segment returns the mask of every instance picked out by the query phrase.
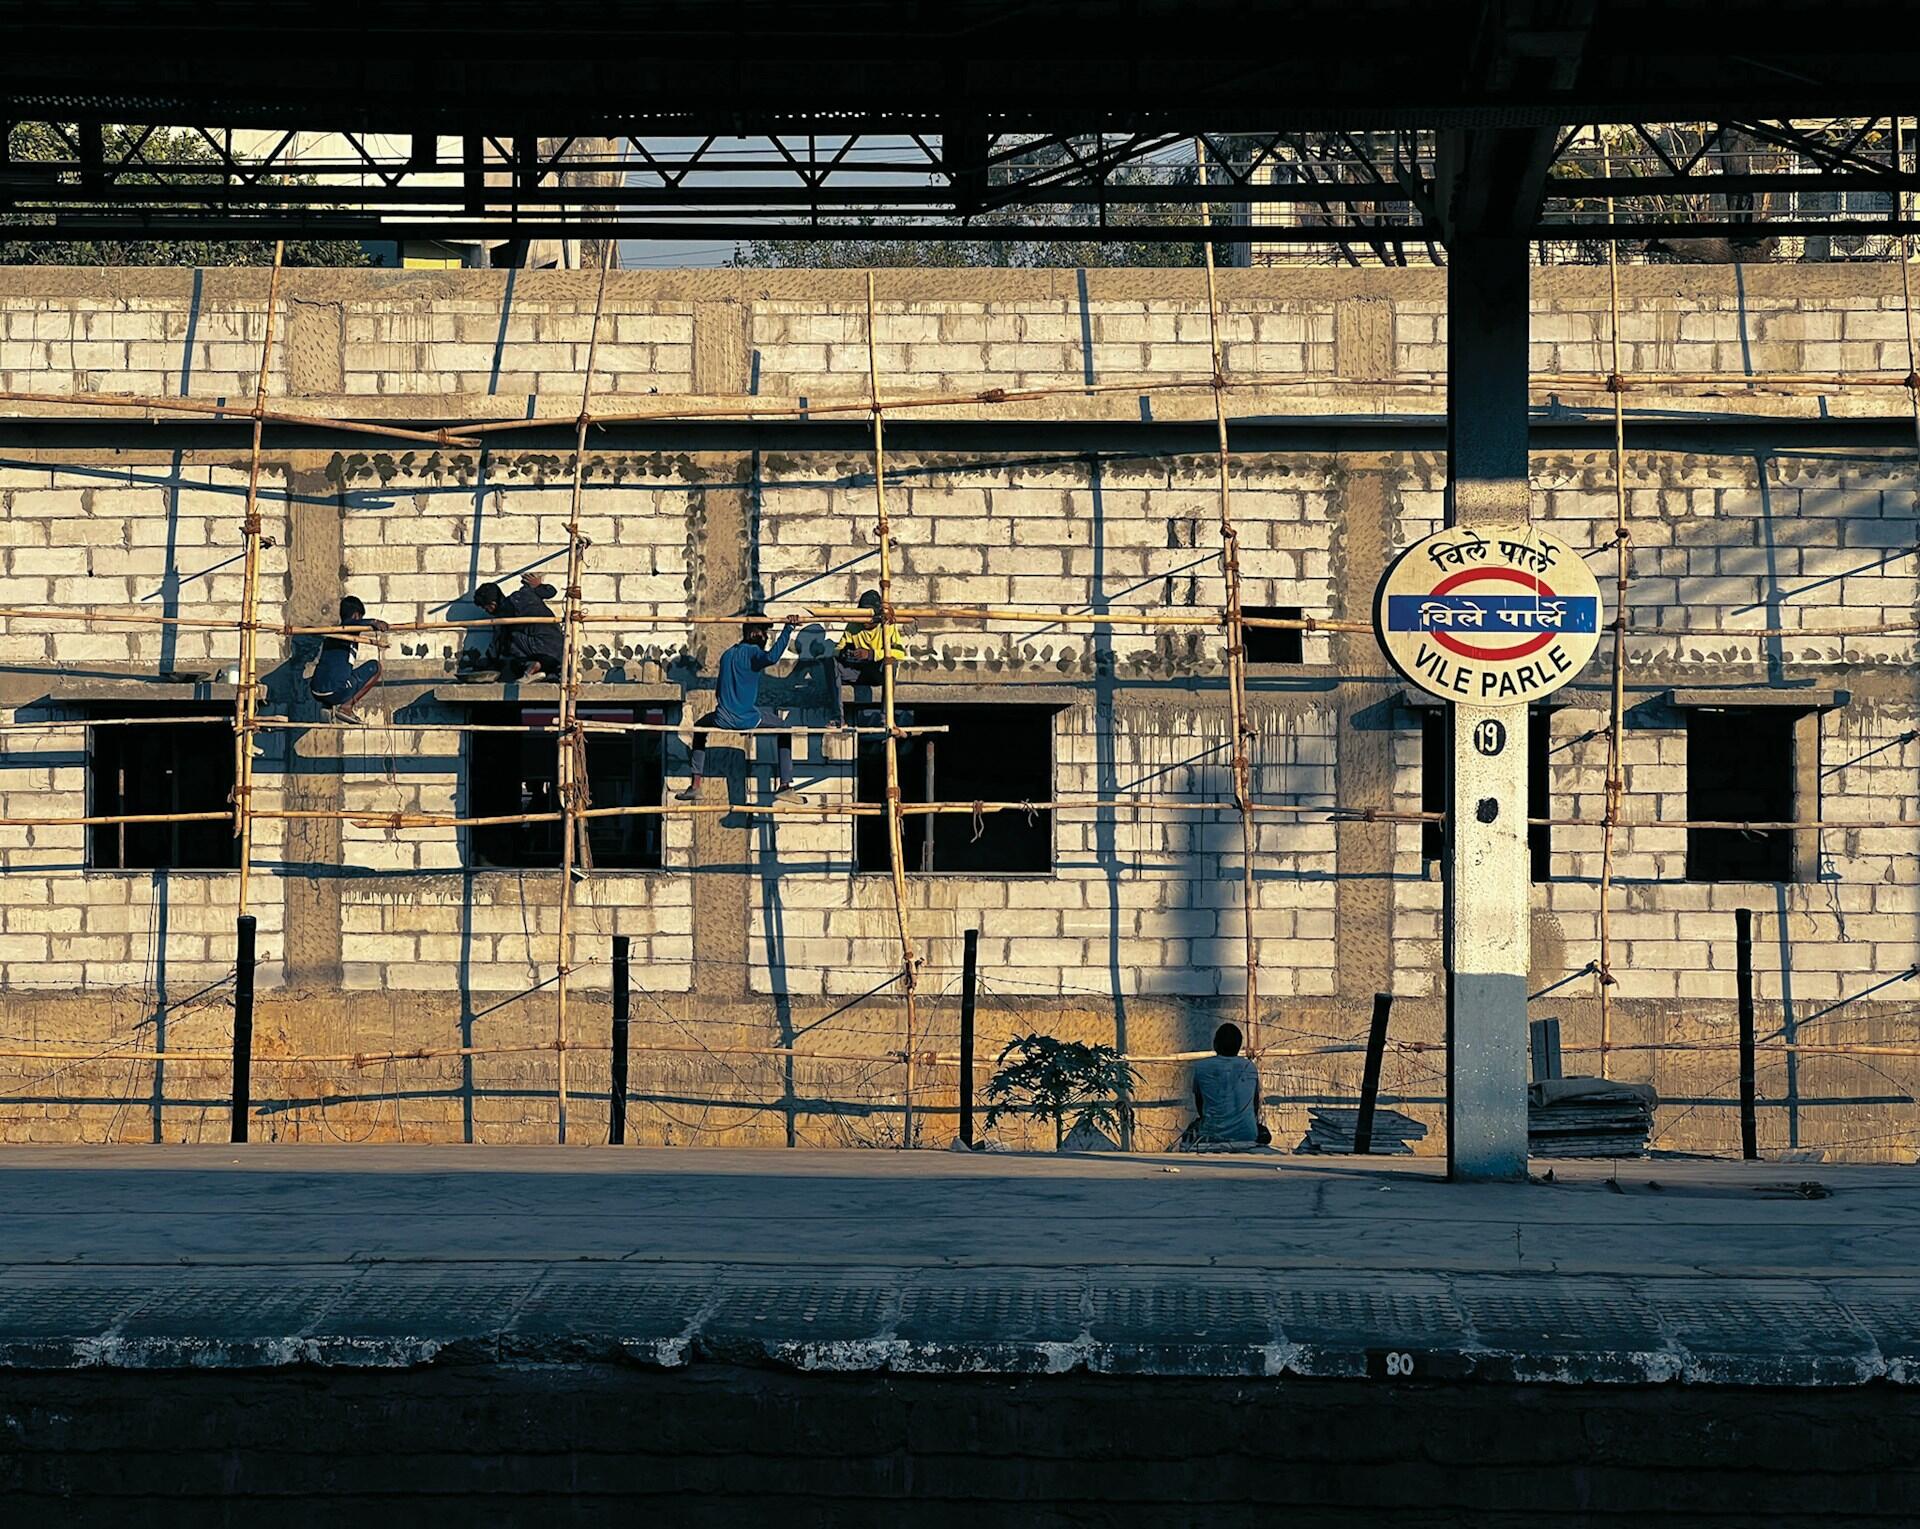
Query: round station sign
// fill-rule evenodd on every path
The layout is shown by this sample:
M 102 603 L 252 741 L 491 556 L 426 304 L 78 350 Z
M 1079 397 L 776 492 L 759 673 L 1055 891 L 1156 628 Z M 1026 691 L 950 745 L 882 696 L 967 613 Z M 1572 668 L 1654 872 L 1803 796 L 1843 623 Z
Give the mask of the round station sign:
M 1594 653 L 1602 624 L 1598 585 L 1581 557 L 1564 543 L 1533 528 L 1494 529 L 1454 527 L 1433 534 L 1410 546 L 1387 568 L 1375 597 L 1375 626 L 1380 643 L 1396 669 L 1410 682 L 1445 700 L 1480 706 L 1524 705 L 1549 695 L 1574 678 Z

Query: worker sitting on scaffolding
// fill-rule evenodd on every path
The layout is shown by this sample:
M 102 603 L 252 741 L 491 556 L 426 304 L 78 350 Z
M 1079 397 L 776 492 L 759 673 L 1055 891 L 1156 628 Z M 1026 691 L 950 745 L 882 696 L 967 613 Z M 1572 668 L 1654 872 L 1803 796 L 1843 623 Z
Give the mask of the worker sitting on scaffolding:
M 339 721 L 358 725 L 364 721 L 355 708 L 382 677 L 384 667 L 376 658 L 356 665 L 357 639 L 353 634 L 360 631 L 387 632 L 387 623 L 368 618 L 364 604 L 356 597 L 344 596 L 339 603 L 339 632 L 325 636 L 309 685 L 313 699 Z
M 761 674 L 781 659 L 793 634 L 795 618 L 787 617 L 775 646 L 767 648 L 771 624 L 763 619 L 749 619 L 742 624 L 742 640 L 725 650 L 719 661 L 716 688 L 716 707 L 698 718 L 691 740 L 691 782 L 687 789 L 676 794 L 676 801 L 697 801 L 706 766 L 707 729 L 713 729 L 752 734 L 777 724 L 759 708 Z M 806 799 L 795 791 L 792 735 L 783 732 L 777 735 L 778 785 L 775 801 L 800 804 Z
M 854 685 L 856 705 L 869 706 L 873 689 L 883 685 L 886 660 L 902 661 L 908 656 L 898 625 L 883 620 L 883 603 L 879 592 L 869 589 L 860 595 L 857 604 L 870 615 L 848 624 L 832 657 L 835 725 L 846 727 L 845 687 Z
M 563 667 L 564 644 L 561 629 L 547 601 L 556 594 L 556 589 L 531 572 L 523 574 L 520 588 L 506 596 L 498 584 L 487 582 L 474 591 L 473 602 L 488 615 L 514 619 L 515 624 L 496 627 L 491 651 L 485 667 L 499 669 L 506 680 L 537 677 L 558 678 Z M 525 618 L 547 618 L 543 623 Z

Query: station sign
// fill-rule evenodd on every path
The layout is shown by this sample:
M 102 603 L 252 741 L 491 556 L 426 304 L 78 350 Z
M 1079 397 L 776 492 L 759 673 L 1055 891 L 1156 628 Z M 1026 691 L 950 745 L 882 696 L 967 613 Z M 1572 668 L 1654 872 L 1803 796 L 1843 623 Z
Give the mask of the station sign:
M 1560 540 L 1528 526 L 1505 529 L 1452 527 L 1415 542 L 1390 564 L 1376 592 L 1374 617 L 1377 636 L 1392 665 L 1411 683 L 1445 700 L 1480 707 L 1523 706 L 1552 694 L 1579 674 L 1597 647 L 1603 618 L 1598 585 L 1581 556 Z

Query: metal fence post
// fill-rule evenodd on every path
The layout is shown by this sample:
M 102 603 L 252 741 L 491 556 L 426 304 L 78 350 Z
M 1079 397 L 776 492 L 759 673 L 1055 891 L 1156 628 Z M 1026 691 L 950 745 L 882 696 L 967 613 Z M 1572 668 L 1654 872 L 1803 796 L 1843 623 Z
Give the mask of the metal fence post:
M 614 935 L 613 940 L 611 1065 L 609 1141 L 612 1145 L 624 1144 L 626 1132 L 630 1020 L 630 936 Z
M 968 1147 L 973 1146 L 974 1064 L 978 929 L 964 930 L 963 949 L 963 980 L 960 1027 L 959 1130 L 961 1141 Z
M 1365 1059 L 1361 1095 L 1355 1126 L 1353 1151 L 1357 1156 L 1371 1152 L 1373 1127 L 1392 997 L 1386 993 L 1375 993 L 1371 1024 Z
M 1736 909 L 1736 985 L 1739 1031 L 1740 1119 L 1743 1160 L 1757 1160 L 1756 1081 L 1756 1047 L 1752 971 L 1752 910 Z
M 237 936 L 232 1053 L 231 1143 L 245 1143 L 248 1139 L 248 1119 L 250 1112 L 250 1067 L 252 1046 L 256 948 L 256 918 L 242 914 L 237 919 Z

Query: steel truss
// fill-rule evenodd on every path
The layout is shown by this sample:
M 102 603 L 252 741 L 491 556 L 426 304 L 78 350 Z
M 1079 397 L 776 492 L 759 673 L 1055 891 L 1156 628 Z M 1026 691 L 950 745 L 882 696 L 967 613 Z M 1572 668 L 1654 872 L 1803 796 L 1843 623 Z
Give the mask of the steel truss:
M 535 237 L 958 238 L 1323 243 L 1330 239 L 1444 241 L 1450 233 L 1444 133 L 1403 127 L 1346 131 L 1272 130 L 1247 122 L 1195 126 L 1186 112 L 1115 115 L 1088 129 L 1059 133 L 1025 113 L 967 119 L 864 112 L 730 117 L 725 131 L 681 112 L 595 124 L 589 134 L 373 134 L 358 130 L 234 133 L 182 122 L 202 158 L 167 157 L 158 126 L 121 127 L 103 118 L 11 117 L 0 150 L 0 237 L 23 240 L 196 237 L 522 240 Z M 1554 130 L 1537 206 L 1521 223 L 1530 238 L 1591 241 L 1920 232 L 1909 193 L 1920 189 L 1920 166 L 1896 149 L 1895 117 L 1860 116 L 1816 121 L 1757 118 L 1578 125 Z M 1196 140 L 1204 144 L 1211 185 L 1196 176 Z M 28 139 L 56 146 L 52 156 L 27 157 Z M 329 151 L 319 158 L 302 151 L 319 131 Z

